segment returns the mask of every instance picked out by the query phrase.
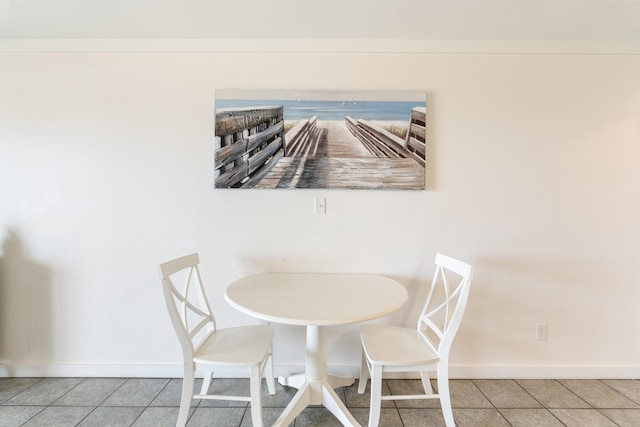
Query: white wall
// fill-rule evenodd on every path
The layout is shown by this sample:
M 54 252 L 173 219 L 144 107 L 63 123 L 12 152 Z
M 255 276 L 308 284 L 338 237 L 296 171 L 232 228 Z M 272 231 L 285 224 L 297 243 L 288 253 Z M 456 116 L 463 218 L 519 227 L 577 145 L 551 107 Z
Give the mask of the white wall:
M 230 308 L 222 298 L 225 285 L 244 274 L 267 270 L 374 271 L 396 278 L 406 286 L 413 301 L 384 322 L 413 324 L 437 250 L 473 263 L 476 269 L 469 307 L 452 354 L 454 377 L 639 377 L 640 371 L 639 273 L 640 245 L 640 57 L 636 55 L 535 55 L 288 53 L 0 53 L 0 353 L 4 375 L 112 375 L 179 376 L 179 350 L 164 307 L 155 265 L 190 251 L 199 251 L 211 299 L 222 326 L 254 321 Z M 233 87 L 252 88 L 424 90 L 428 95 L 428 191 L 404 192 L 296 190 L 214 190 L 212 185 L 213 91 Z M 356 325 L 328 331 L 333 346 L 328 361 L 335 369 L 354 373 L 360 358 Z M 302 368 L 304 330 L 278 325 L 275 361 L 280 372 Z M 327 196 L 328 215 L 314 215 L 312 202 L 315 195 Z M 549 340 L 534 341 L 534 327 L 537 322 L 549 323 Z

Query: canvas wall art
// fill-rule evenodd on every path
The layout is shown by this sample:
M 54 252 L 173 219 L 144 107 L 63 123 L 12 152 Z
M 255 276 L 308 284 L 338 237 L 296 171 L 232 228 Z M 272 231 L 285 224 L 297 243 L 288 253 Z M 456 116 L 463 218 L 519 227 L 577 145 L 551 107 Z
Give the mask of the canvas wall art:
M 297 188 L 407 190 L 423 190 L 425 186 L 426 148 L 426 97 L 424 92 L 404 91 L 319 91 L 297 90 L 239 90 L 216 90 L 215 100 L 214 187 L 219 188 L 291 189 Z

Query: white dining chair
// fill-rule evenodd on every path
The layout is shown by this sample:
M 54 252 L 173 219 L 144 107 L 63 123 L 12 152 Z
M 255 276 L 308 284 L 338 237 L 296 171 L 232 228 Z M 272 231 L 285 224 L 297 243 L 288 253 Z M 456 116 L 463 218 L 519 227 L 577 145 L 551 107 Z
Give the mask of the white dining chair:
M 246 401 L 250 402 L 253 427 L 263 426 L 261 398 L 261 377 L 265 375 L 269 393 L 275 395 L 275 385 L 272 361 L 272 341 L 274 330 L 272 325 L 244 326 L 220 329 L 216 328 L 216 322 L 207 300 L 199 270 L 199 255 L 195 253 L 159 264 L 159 269 L 165 299 L 170 318 L 181 345 L 183 355 L 184 373 L 179 413 L 176 426 L 184 426 L 187 420 L 192 399 L 208 399 Z M 237 370 L 247 368 L 250 379 L 250 396 L 235 396 L 208 393 L 214 371 L 226 369 Z M 199 394 L 194 394 L 194 385 L 196 370 L 204 372 L 203 383 Z
M 360 394 L 364 393 L 369 375 L 371 379 L 371 396 L 369 422 L 369 427 L 379 426 L 381 400 L 435 399 L 439 398 L 445 422 L 448 427 L 455 427 L 451 405 L 448 376 L 449 353 L 454 338 L 462 320 L 469 293 L 472 276 L 472 266 L 448 256 L 437 254 L 435 262 L 436 268 L 430 290 L 418 321 L 417 328 L 412 328 L 384 325 L 365 325 L 361 326 L 362 362 L 358 390 Z M 424 393 L 413 395 L 382 395 L 382 376 L 388 372 L 420 372 Z M 431 386 L 429 372 L 435 370 L 437 377 L 437 394 Z

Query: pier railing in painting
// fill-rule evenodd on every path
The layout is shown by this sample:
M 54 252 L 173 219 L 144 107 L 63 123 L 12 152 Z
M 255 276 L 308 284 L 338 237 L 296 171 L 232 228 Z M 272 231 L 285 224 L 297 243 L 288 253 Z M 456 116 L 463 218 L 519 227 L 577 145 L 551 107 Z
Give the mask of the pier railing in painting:
M 236 109 L 222 109 L 216 110 L 215 126 L 215 186 L 220 188 L 231 187 L 250 187 L 260 180 L 284 155 L 284 131 L 283 110 L 282 106 Z
M 319 136 L 319 131 L 317 128 L 317 116 L 314 116 L 309 119 L 301 120 L 292 128 L 285 133 L 285 157 L 291 157 L 314 156 L 318 148 Z
M 426 112 L 425 108 L 417 107 L 411 111 L 409 128 L 405 139 L 398 136 L 370 121 L 364 120 L 357 120 L 350 117 L 345 117 L 345 122 L 347 127 L 355 137 L 359 139 L 362 143 L 371 153 L 377 157 L 400 158 L 411 158 L 415 160 L 423 166 L 425 165 L 425 160 Z
M 347 116 L 345 120 L 347 127 L 355 137 L 359 139 L 366 148 L 370 152 L 377 157 L 400 158 L 410 157 L 410 153 L 404 146 L 404 140 L 370 121 L 364 120 L 357 120 Z
M 413 158 L 420 163 L 423 167 L 425 166 L 426 152 L 426 107 L 416 107 L 412 109 L 410 120 L 410 124 L 405 143 L 405 146 Z

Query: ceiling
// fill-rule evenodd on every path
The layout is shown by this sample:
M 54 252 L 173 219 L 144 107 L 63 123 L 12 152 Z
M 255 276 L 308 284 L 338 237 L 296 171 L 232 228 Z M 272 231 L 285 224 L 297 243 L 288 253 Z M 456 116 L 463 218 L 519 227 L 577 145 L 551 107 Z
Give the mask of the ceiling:
M 380 39 L 457 40 L 609 42 L 640 42 L 640 0 L 450 0 L 324 0 L 317 2 L 298 0 L 227 0 L 0 0 L 0 39 L 218 39 Z

